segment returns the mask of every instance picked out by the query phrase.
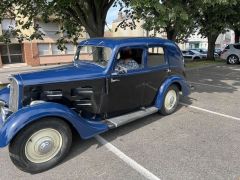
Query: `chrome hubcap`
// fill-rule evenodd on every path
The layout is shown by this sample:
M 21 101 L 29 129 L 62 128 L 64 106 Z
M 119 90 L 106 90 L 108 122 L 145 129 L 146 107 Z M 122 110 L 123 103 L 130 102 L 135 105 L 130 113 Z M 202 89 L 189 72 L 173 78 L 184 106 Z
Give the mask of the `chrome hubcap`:
M 166 95 L 164 103 L 166 109 L 168 110 L 172 110 L 172 107 L 173 109 L 177 101 L 177 95 L 175 91 L 174 90 L 170 90 Z
M 235 64 L 237 62 L 237 58 L 235 56 L 231 56 L 230 58 L 229 56 L 229 61 L 231 64 Z
M 28 160 L 34 163 L 43 163 L 48 161 L 55 157 L 60 150 L 62 146 L 62 137 L 60 133 L 56 130 L 55 129 L 47 128 L 48 129 L 43 129 L 38 131 L 31 136 L 28 140 L 25 146 L 25 153 Z
M 53 142 L 51 141 L 53 140 L 47 140 L 43 142 L 38 146 L 38 150 L 41 155 L 46 154 L 52 150 L 54 146 Z

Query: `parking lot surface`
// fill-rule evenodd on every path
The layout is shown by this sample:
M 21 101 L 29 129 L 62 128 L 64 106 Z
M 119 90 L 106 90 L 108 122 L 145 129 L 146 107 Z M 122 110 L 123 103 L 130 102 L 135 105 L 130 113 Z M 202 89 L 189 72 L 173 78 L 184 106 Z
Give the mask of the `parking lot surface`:
M 215 180 L 239 180 L 240 176 L 240 115 L 239 110 L 240 104 L 239 100 L 240 94 L 240 66 L 219 65 L 198 69 L 188 71 L 188 80 L 194 87 L 191 95 L 187 98 L 181 98 L 181 104 L 177 112 L 169 116 L 164 117 L 158 114 L 147 117 L 113 130 L 101 135 L 105 143 L 96 138 L 86 141 L 75 138 L 71 152 L 64 162 L 49 171 L 34 175 L 29 174 L 19 171 L 10 161 L 7 148 L 0 149 L 0 166 L 1 168 L 0 179 L 85 179 L 107 179 L 111 180 L 130 179 L 156 179 L 179 180 L 196 180 L 200 179 Z

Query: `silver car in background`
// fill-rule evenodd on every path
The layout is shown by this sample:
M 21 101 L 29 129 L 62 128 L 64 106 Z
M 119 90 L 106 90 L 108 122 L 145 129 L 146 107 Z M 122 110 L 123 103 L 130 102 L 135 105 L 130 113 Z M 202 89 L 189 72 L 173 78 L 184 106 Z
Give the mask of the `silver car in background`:
M 221 59 L 225 59 L 227 62 L 227 64 L 236 64 L 240 63 L 240 43 L 235 43 L 237 44 L 231 44 L 227 45 L 223 51 L 221 53 Z
M 207 54 L 204 54 L 199 52 L 195 50 L 182 50 L 183 57 L 186 59 L 190 59 L 195 60 L 203 59 L 207 57 Z

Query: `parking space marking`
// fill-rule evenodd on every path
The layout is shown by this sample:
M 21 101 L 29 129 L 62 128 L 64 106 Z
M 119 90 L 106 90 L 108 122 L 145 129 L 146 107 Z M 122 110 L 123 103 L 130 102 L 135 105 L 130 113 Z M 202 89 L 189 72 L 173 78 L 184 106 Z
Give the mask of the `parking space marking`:
M 230 90 L 235 89 L 230 87 L 225 87 L 221 86 L 208 84 L 204 83 L 200 83 L 196 82 L 188 81 L 189 83 L 199 85 L 209 86 L 219 88 L 228 89 L 232 89 Z
M 216 112 L 202 108 L 195 106 L 189 105 L 181 102 L 180 104 L 181 104 L 188 107 L 202 111 L 206 112 L 220 116 L 227 118 L 232 119 L 239 121 L 240 121 L 240 118 L 228 115 L 221 113 Z
M 142 175 L 146 178 L 150 180 L 160 180 L 160 178 L 159 178 L 155 175 L 142 166 L 132 159 L 122 152 L 117 148 L 102 137 L 98 135 L 94 137 L 97 139 L 96 140 L 100 143 L 110 151 L 113 153 L 126 163 L 131 167 Z

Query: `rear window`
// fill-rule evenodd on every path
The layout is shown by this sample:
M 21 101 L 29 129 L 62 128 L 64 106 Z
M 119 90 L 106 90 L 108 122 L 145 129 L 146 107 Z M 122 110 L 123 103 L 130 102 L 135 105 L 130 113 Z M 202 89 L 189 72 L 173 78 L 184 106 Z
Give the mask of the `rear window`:
M 148 61 L 147 63 L 148 67 L 153 67 L 160 66 L 167 63 L 165 62 L 164 53 L 165 55 L 163 47 L 151 47 L 149 48 L 148 49 Z
M 233 45 L 235 49 L 240 49 L 240 44 L 236 44 L 238 45 Z

